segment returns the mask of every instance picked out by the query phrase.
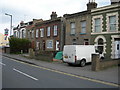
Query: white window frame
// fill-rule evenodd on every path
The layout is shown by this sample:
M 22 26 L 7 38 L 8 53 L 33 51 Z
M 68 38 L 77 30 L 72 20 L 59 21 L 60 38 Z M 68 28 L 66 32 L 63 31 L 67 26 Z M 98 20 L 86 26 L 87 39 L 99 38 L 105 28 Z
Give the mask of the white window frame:
M 96 21 L 99 20 L 99 22 L 101 22 L 101 19 L 99 18 L 95 18 L 97 19 L 94 19 L 95 24 L 94 27 L 94 32 L 96 33 L 100 33 L 101 31 L 101 30 L 100 26 L 101 28 L 101 24 L 99 23 L 100 24 L 96 24 Z M 100 29 L 100 30 L 95 29 L 98 28 Z
M 40 37 L 44 37 L 44 28 L 40 28 Z
M 34 30 L 32 28 L 32 36 L 30 37 L 34 38 Z
M 30 29 L 28 32 L 28 38 L 30 38 Z
M 118 12 L 114 12 L 116 13 L 108 13 L 106 16 L 106 20 L 107 24 L 106 22 L 106 28 L 107 32 L 118 32 L 118 20 L 119 20 L 118 16 Z M 109 18 L 111 16 L 116 16 L 116 30 L 114 31 L 110 31 L 110 26 L 109 21 L 110 23 Z
M 98 16 L 93 16 L 92 19 L 92 33 L 90 34 L 98 34 L 102 33 L 103 29 L 103 16 L 101 15 L 96 15 Z M 100 32 L 95 32 L 95 19 L 98 19 L 96 18 L 100 18 Z
M 81 34 L 85 34 L 86 32 L 86 27 L 87 23 L 85 19 L 84 21 L 81 21 Z
M 46 42 L 47 46 L 46 44 L 47 48 L 48 49 L 53 49 L 53 40 L 47 40 L 47 44 Z
M 18 31 L 16 31 L 16 37 L 18 37 Z
M 24 38 L 24 32 L 25 32 L 23 28 L 21 31 L 21 38 Z
M 74 35 L 76 30 L 76 27 L 75 22 L 71 22 L 70 25 L 70 31 L 71 29 L 70 34 L 73 35 Z
M 47 36 L 50 36 L 51 32 L 51 28 L 49 27 L 47 27 Z
M 20 38 L 20 29 L 18 32 L 18 38 Z
M 54 25 L 54 36 L 57 36 L 58 32 L 58 26 L 56 25 Z
M 17 37 L 18 37 L 17 32 L 19 31 L 14 31 L 14 36 Z
M 23 35 L 22 34 L 22 30 L 20 30 L 20 37 L 21 39 Z
M 38 38 L 39 33 L 39 29 L 36 29 L 36 38 Z
M 41 42 L 36 41 L 36 49 L 39 50 L 39 43 Z
M 25 38 L 26 36 L 26 29 L 24 28 L 21 29 L 21 35 L 20 33 L 21 37 L 21 38 Z
M 116 15 L 112 16 L 109 16 L 109 30 L 111 32 L 117 31 L 116 30 Z M 111 22 L 110 23 L 110 18 L 111 18 L 114 17 L 115 19 L 115 23 Z M 115 27 L 112 31 L 112 29 L 110 27 L 113 26 Z

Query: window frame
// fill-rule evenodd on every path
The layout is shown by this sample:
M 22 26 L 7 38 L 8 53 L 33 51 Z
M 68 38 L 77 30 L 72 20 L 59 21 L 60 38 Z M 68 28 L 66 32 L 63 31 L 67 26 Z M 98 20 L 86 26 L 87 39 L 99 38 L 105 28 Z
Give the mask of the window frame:
M 36 49 L 39 50 L 40 48 L 39 49 L 40 43 L 41 42 L 36 41 Z
M 44 28 L 40 28 L 40 37 L 44 37 Z
M 47 41 L 46 45 L 47 43 L 46 48 L 49 49 L 53 49 L 53 40 L 47 40 Z M 50 46 L 50 44 L 51 44 L 51 45 Z
M 34 38 L 34 31 L 33 28 L 31 34 L 32 32 L 32 36 L 30 37 Z
M 100 33 L 101 31 L 101 19 L 99 18 L 95 18 L 94 21 L 95 22 L 94 29 L 95 34 L 96 33 Z M 99 20 L 99 24 L 96 24 L 96 20 Z M 97 28 L 97 29 L 96 30 L 96 28 Z M 98 29 L 100 30 L 97 30 Z
M 51 26 L 47 27 L 47 36 L 50 37 L 51 35 L 51 27 L 49 27 Z
M 81 34 L 86 34 L 86 29 L 87 21 L 85 20 L 83 21 L 81 21 Z M 84 24 L 85 22 L 85 26 Z
M 57 36 L 58 34 L 58 25 L 54 25 L 53 27 L 54 31 L 54 36 Z
M 36 38 L 40 37 L 39 36 L 39 29 L 36 29 Z
M 76 29 L 76 27 L 75 22 L 71 22 L 70 25 L 70 33 L 71 35 L 75 35 Z M 73 24 L 75 25 L 72 25 Z M 74 26 L 74 27 L 73 28 L 73 26 Z
M 118 12 L 114 12 L 112 13 L 107 13 L 106 16 L 106 23 L 107 21 L 106 25 L 106 29 L 107 31 L 105 32 L 114 33 L 118 33 L 119 32 L 118 28 L 119 30 L 119 24 L 118 19 L 119 21 L 119 16 Z M 110 26 L 109 21 L 110 23 L 109 18 L 111 16 L 116 16 L 116 30 L 112 31 L 110 31 Z
M 112 15 L 113 16 L 109 16 L 109 31 L 112 32 L 116 31 L 116 15 Z M 113 23 L 110 22 L 110 17 L 114 17 L 115 16 L 115 23 L 111 22 Z M 115 29 L 114 27 L 114 30 L 111 30 L 111 25 L 114 25 Z
M 103 15 L 94 15 L 96 16 L 92 16 L 92 29 L 91 34 L 98 34 L 103 33 Z M 100 18 L 101 22 L 100 23 L 100 32 L 95 32 L 95 19 L 98 19 L 96 18 Z

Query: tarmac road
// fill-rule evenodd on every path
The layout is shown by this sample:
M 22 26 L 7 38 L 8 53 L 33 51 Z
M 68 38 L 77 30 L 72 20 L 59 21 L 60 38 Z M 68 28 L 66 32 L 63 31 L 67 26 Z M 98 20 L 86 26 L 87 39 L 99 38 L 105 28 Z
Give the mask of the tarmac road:
M 105 83 L 105 82 L 103 83 L 92 80 L 86 79 L 88 78 L 80 77 L 75 75 L 69 74 L 62 72 L 54 70 L 47 68 L 42 67 L 33 65 L 32 64 L 28 64 L 5 57 L 3 57 L 2 60 L 2 62 L 0 62 L 0 65 L 4 66 L 2 68 L 2 88 L 118 88 L 118 86 L 110 84 Z

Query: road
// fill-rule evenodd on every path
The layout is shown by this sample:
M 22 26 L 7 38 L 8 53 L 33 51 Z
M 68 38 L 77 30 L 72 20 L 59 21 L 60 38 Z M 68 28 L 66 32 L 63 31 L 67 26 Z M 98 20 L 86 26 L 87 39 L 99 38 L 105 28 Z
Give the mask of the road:
M 47 68 L 42 67 L 29 64 L 12 59 L 6 57 L 2 57 L 2 62 L 0 62 L 0 66 L 2 66 L 2 88 L 117 88 L 117 86 L 111 84 L 103 83 L 102 83 L 98 81 L 86 79 L 87 78 L 77 76 L 75 75 L 69 74 L 62 72 L 54 70 Z

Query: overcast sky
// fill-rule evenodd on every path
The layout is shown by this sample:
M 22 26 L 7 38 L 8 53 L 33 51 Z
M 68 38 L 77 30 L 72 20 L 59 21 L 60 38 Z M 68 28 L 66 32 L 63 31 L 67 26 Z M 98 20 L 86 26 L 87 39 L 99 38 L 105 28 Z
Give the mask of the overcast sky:
M 35 19 L 40 19 L 42 18 L 44 20 L 50 19 L 50 15 L 52 12 L 53 11 L 57 11 L 55 12 L 59 15 L 57 16 L 63 16 L 65 14 L 70 14 L 83 11 L 87 9 L 86 4 L 87 4 L 89 0 L 0 0 L 0 33 L 3 33 L 4 35 L 4 29 L 6 28 L 10 29 L 10 16 L 6 16 L 5 13 L 11 14 L 13 17 L 13 27 L 17 26 L 20 22 L 20 21 L 24 21 L 26 22 L 30 21 L 34 18 Z M 98 5 L 98 7 L 107 6 L 105 5 L 110 5 L 110 0 L 95 0 Z

